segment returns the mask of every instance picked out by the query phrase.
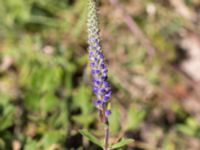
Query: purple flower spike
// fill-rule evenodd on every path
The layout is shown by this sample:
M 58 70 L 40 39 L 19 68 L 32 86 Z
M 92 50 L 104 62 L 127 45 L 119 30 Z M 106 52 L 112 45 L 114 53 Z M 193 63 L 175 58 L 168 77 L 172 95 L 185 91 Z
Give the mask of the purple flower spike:
M 111 94 L 111 89 L 110 85 L 107 81 L 108 77 L 108 73 L 107 67 L 105 63 L 105 60 L 102 48 L 100 41 L 99 30 L 98 21 L 98 17 L 96 9 L 96 1 L 94 0 L 89 0 L 89 7 L 87 24 L 88 30 L 88 44 L 89 58 L 89 62 L 91 70 L 91 74 L 93 78 L 93 91 L 94 93 L 97 97 L 98 101 L 95 102 L 95 106 L 99 109 L 104 107 L 107 108 L 108 103 L 110 103 L 109 98 L 110 100 Z M 110 109 L 107 113 L 108 114 L 112 113 L 111 112 Z

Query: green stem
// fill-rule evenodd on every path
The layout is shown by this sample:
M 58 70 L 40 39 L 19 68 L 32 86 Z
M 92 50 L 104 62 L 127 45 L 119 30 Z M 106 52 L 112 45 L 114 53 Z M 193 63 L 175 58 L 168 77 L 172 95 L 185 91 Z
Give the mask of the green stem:
M 109 150 L 109 122 L 107 116 L 106 118 L 105 127 L 105 131 L 104 144 L 104 150 Z

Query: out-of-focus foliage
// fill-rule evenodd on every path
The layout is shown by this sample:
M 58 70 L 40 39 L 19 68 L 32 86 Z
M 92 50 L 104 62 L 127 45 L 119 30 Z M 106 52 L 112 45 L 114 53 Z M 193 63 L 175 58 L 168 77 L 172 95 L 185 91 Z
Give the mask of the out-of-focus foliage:
M 91 82 L 87 60 L 88 56 L 87 52 L 86 15 L 86 0 L 0 0 L 0 149 L 5 150 L 14 149 L 32 150 L 81 149 L 99 149 L 79 134 L 79 129 L 87 129 L 101 140 L 104 134 L 103 127 L 98 118 L 98 114 L 93 105 L 93 97 L 91 89 Z M 189 81 L 169 66 L 180 61 L 179 50 L 183 50 L 180 39 L 190 40 L 188 35 L 200 33 L 199 18 L 191 19 L 181 13 L 180 6 L 187 8 L 193 13 L 197 15 L 200 8 L 198 1 L 180 0 L 180 4 L 175 4 L 170 0 L 163 1 L 143 0 L 128 0 L 120 2 L 139 26 L 142 31 L 157 49 L 156 54 L 149 59 L 145 47 L 138 41 L 137 36 L 133 36 L 123 21 L 123 17 L 107 0 L 102 0 L 100 4 L 100 22 L 102 39 L 105 55 L 108 60 L 109 67 L 109 78 L 113 88 L 112 107 L 112 114 L 110 118 L 111 142 L 123 141 L 122 137 L 132 138 L 136 141 L 128 146 L 143 149 L 158 149 L 173 150 L 200 149 L 199 139 L 200 135 L 199 113 L 197 97 L 193 85 L 187 83 Z

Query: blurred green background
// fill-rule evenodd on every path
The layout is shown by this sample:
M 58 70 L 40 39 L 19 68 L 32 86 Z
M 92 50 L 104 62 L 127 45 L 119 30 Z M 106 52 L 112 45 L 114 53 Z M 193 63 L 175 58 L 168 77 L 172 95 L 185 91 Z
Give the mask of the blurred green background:
M 86 0 L 0 0 L 0 150 L 45 150 L 86 149 L 97 150 L 96 146 L 80 135 L 79 129 L 87 129 L 100 139 L 103 138 L 103 127 L 98 118 L 98 114 L 92 103 L 94 97 L 91 91 L 91 79 L 88 66 L 86 21 L 87 5 Z M 131 144 L 123 149 L 132 150 L 196 150 L 200 149 L 200 118 L 199 85 L 200 37 L 200 2 L 196 0 L 124 0 L 119 2 L 136 24 L 155 49 L 155 53 L 147 55 L 148 51 L 137 36 L 132 34 L 123 19 L 125 18 L 118 8 L 112 5 L 106 0 L 102 0 L 100 4 L 100 22 L 102 43 L 109 70 L 109 79 L 112 85 L 113 92 L 112 99 L 112 114 L 110 118 L 111 134 L 111 142 L 115 142 L 122 137 L 135 138 L 135 143 Z

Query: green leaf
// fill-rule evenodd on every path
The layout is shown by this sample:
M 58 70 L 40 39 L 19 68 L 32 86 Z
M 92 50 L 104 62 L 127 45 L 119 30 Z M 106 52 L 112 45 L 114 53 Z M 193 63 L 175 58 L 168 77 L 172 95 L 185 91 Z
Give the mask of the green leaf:
M 65 133 L 61 130 L 52 130 L 50 131 L 45 133 L 45 135 L 43 137 L 40 142 L 41 142 L 44 149 L 46 149 L 50 146 L 54 144 L 57 144 L 62 142 L 64 138 L 65 134 L 64 136 Z
M 127 129 L 125 130 L 134 129 L 138 128 L 140 124 L 143 120 L 146 114 L 145 110 L 139 110 L 135 107 L 130 107 L 128 111 L 128 114 L 126 126 L 125 128 Z
M 87 115 L 91 114 L 91 113 L 93 109 L 93 105 L 91 99 L 91 97 L 92 93 L 90 88 L 84 85 L 82 85 L 77 89 L 77 93 L 74 95 L 73 99 L 74 99 L 73 103 L 74 101 L 74 106 L 79 107 L 80 107 L 80 108 L 82 112 L 82 114 Z M 81 104 L 80 102 L 81 100 Z
M 59 100 L 58 99 L 55 95 L 48 93 L 49 94 L 45 94 L 40 100 L 40 107 L 41 109 L 45 114 L 52 110 L 53 108 L 57 108 L 58 104 L 59 104 Z
M 14 107 L 11 103 L 10 101 L 10 97 L 8 95 L 4 94 L 1 93 L 0 96 L 0 131 L 2 131 L 9 127 L 13 125 Z
M 120 126 L 120 119 L 119 118 L 120 114 L 120 110 L 119 106 L 115 105 L 113 106 L 112 107 L 112 116 L 111 114 L 109 118 L 110 126 L 110 131 L 111 133 L 115 133 L 119 132 Z
M 103 143 L 98 139 L 90 133 L 88 131 L 84 130 L 80 130 L 79 132 L 84 136 L 88 138 L 90 141 L 99 146 L 103 148 Z
M 0 138 L 0 150 L 6 149 L 5 148 L 5 144 L 4 140 Z
M 110 148 L 110 150 L 118 149 L 124 146 L 134 142 L 134 140 L 132 139 L 122 139 L 122 140 L 115 144 L 113 144 Z
M 81 115 L 72 116 L 72 118 L 75 122 L 85 126 L 86 127 L 88 127 L 90 123 L 92 123 L 96 116 L 95 112 L 94 114 L 91 114 L 89 118 L 88 115 L 83 115 L 85 114 Z
M 194 136 L 196 132 L 196 130 L 194 129 L 189 127 L 188 125 L 181 124 L 176 126 L 178 131 L 179 131 L 185 134 L 190 136 Z
M 37 141 L 30 138 L 28 138 L 25 144 L 25 145 L 24 149 L 29 150 L 33 150 L 37 149 Z

